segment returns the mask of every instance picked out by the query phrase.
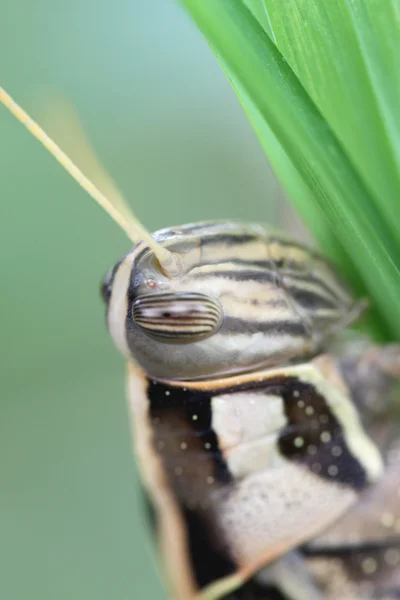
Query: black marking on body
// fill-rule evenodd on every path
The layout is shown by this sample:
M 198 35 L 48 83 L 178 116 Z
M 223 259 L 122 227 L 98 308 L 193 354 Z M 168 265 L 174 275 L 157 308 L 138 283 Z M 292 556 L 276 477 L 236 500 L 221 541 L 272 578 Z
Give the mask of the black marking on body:
M 218 535 L 218 530 L 209 507 L 209 495 L 211 491 L 226 486 L 233 481 L 218 445 L 217 437 L 211 426 L 211 395 L 200 391 L 177 388 L 160 383 L 149 381 L 148 395 L 150 417 L 154 434 L 154 441 L 156 450 L 163 460 L 171 487 L 177 499 L 185 525 L 192 570 L 199 589 L 215 581 L 233 574 L 237 571 L 237 566 L 231 557 L 222 537 Z
M 328 546 L 306 545 L 302 548 L 302 552 L 305 556 L 317 558 L 319 557 L 338 558 L 344 558 L 359 553 L 373 553 L 385 551 L 389 548 L 398 548 L 400 551 L 400 537 L 396 538 L 392 538 L 387 541 L 378 541 L 354 543 L 353 544 L 346 542 L 338 546 L 333 544 Z
M 258 234 L 226 233 L 212 233 L 201 238 L 200 242 L 202 247 L 209 245 L 218 245 L 223 244 L 227 246 L 243 245 L 255 241 L 260 241 L 260 237 Z
M 232 317 L 225 317 L 223 324 L 220 330 L 221 335 L 231 335 L 234 333 L 243 333 L 250 334 L 259 332 L 278 336 L 284 334 L 290 336 L 303 338 L 305 337 L 309 337 L 308 324 L 300 321 L 283 320 L 279 321 L 268 321 L 262 322 L 256 320 L 252 321 L 244 319 Z
M 189 271 L 190 274 L 200 268 L 211 266 L 217 267 L 233 263 L 239 268 L 239 272 L 250 270 L 252 273 L 264 271 L 267 278 L 270 274 L 271 279 L 276 278 L 280 279 L 282 275 L 299 282 L 313 283 L 328 293 L 329 295 L 334 294 L 334 290 L 325 282 L 323 278 L 319 277 L 311 270 L 305 272 L 304 267 L 304 263 L 296 263 L 297 268 L 294 270 L 288 269 L 289 265 L 286 257 L 278 258 L 272 258 L 268 260 L 242 259 L 236 257 L 214 261 L 211 260 L 192 267 Z M 343 283 L 337 278 L 336 273 L 332 272 L 332 276 L 334 276 L 337 283 L 338 287 L 343 287 Z M 319 260 L 331 271 L 331 266 L 319 256 Z M 204 276 L 211 275 L 215 271 L 205 272 Z M 225 271 L 221 270 L 221 276 Z M 293 261 L 290 262 L 293 266 Z
M 217 437 L 211 427 L 212 413 L 211 404 L 212 394 L 195 390 L 186 390 L 180 387 L 174 387 L 150 380 L 148 393 L 150 404 L 150 415 L 158 446 L 160 452 L 160 445 L 165 448 L 170 443 L 172 452 L 169 456 L 167 451 L 161 453 L 168 466 L 168 456 L 173 460 L 176 456 L 174 451 L 186 443 L 185 449 L 177 453 L 188 463 L 186 457 L 193 458 L 197 463 L 200 454 L 212 467 L 213 475 L 219 483 L 230 483 L 232 479 L 219 447 Z M 181 430 L 173 430 L 171 420 L 181 424 Z M 179 466 L 175 462 L 175 467 Z
M 279 396 L 283 399 L 286 414 L 289 424 L 281 433 L 278 440 L 280 452 L 288 459 L 306 466 L 319 477 L 361 490 L 366 484 L 366 472 L 349 450 L 340 424 L 330 410 L 325 400 L 311 383 L 304 383 L 296 377 L 277 376 L 260 381 L 256 379 L 233 387 L 229 386 L 206 390 L 181 387 L 150 380 L 148 389 L 149 413 L 154 439 L 155 450 L 162 459 L 172 491 L 180 508 L 188 538 L 188 548 L 193 572 L 200 589 L 209 584 L 236 572 L 238 567 L 233 559 L 219 530 L 212 508 L 211 495 L 229 492 L 235 483 L 219 447 L 218 438 L 212 428 L 212 399 L 219 395 L 247 391 L 256 391 Z
M 193 279 L 222 278 L 240 282 L 253 281 L 260 283 L 271 284 L 283 290 L 307 310 L 331 310 L 338 311 L 343 305 L 343 299 L 338 298 L 335 293 L 323 280 L 311 275 L 302 276 L 285 271 L 278 263 L 270 261 L 242 261 L 235 259 L 228 261 L 220 261 L 215 264 L 215 270 L 206 271 L 202 268 L 196 273 L 197 266 L 190 271 L 190 275 Z M 226 269 L 219 268 L 225 263 L 234 264 L 236 268 Z M 204 263 L 200 267 L 213 266 L 215 263 Z M 313 284 L 313 289 L 304 288 L 304 284 Z
M 383 542 L 366 542 L 358 544 L 347 544 L 329 547 L 312 547 L 306 546 L 302 549 L 302 553 L 312 565 L 312 561 L 317 560 L 326 562 L 327 573 L 329 573 L 329 562 L 334 560 L 350 581 L 357 584 L 370 583 L 373 587 L 372 598 L 400 598 L 400 539 Z
M 281 272 L 283 283 L 283 288 L 292 293 L 295 293 L 295 289 L 300 290 L 304 289 L 304 284 L 310 284 L 314 285 L 314 290 L 316 293 L 319 289 L 325 293 L 325 297 L 329 296 L 337 307 L 343 305 L 343 298 L 337 294 L 337 290 L 330 286 L 328 282 L 321 277 L 318 277 L 314 272 L 303 274 L 299 272 L 293 272 L 285 271 L 282 267 Z M 343 284 L 337 280 L 337 288 L 343 290 Z M 319 293 L 317 297 L 321 297 Z
M 112 289 L 115 275 L 119 267 L 126 256 L 125 256 L 117 262 L 112 269 L 109 270 L 102 283 L 100 289 L 100 294 L 107 308 L 111 297 Z
M 198 510 L 191 510 L 184 507 L 183 514 L 187 529 L 189 551 L 192 558 L 193 569 L 196 581 L 200 589 L 224 577 L 231 575 L 237 570 L 237 566 L 217 536 L 217 532 L 213 531 L 209 524 L 205 515 Z
M 261 584 L 253 579 L 251 579 L 238 589 L 224 597 L 220 600 L 292 600 L 275 587 Z
M 296 287 L 292 285 L 287 285 L 286 289 L 295 300 L 297 302 L 308 310 L 316 310 L 321 309 L 334 310 L 338 310 L 337 302 L 333 299 L 329 299 L 319 294 L 314 291 L 307 290 L 300 287 Z
M 276 391 L 284 400 L 285 413 L 289 422 L 287 429 L 282 432 L 279 437 L 279 447 L 282 454 L 290 459 L 307 465 L 313 472 L 321 477 L 361 490 L 367 485 L 367 478 L 365 470 L 358 460 L 351 454 L 344 436 L 343 428 L 331 411 L 324 398 L 311 384 L 302 382 L 294 378 L 285 378 L 282 385 L 276 387 Z
M 306 383 L 293 376 L 280 376 L 275 378 L 270 378 L 266 381 L 253 381 L 231 388 L 220 389 L 215 392 L 211 392 L 213 396 L 249 390 L 258 390 L 263 391 L 267 394 L 280 396 L 283 400 L 285 411 L 289 424 L 281 433 L 278 440 L 280 452 L 288 459 L 305 465 L 314 473 L 322 478 L 340 483 L 361 491 L 367 484 L 367 476 L 364 468 L 359 461 L 350 451 L 341 425 L 330 409 L 325 399 L 311 383 Z

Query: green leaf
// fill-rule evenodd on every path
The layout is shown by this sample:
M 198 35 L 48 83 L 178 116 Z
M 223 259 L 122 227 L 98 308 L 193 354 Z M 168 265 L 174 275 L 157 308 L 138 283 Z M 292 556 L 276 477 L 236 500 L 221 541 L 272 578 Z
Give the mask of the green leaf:
M 400 219 L 392 219 L 399 202 L 400 176 L 400 121 L 398 117 L 400 101 L 400 71 L 399 67 L 400 45 L 399 14 L 396 21 L 395 5 L 392 1 L 372 0 L 363 1 L 339 0 L 332 2 L 309 0 L 258 0 L 257 4 L 263 8 L 268 17 L 264 16 L 263 25 L 268 21 L 267 33 L 269 33 L 335 134 L 366 184 L 373 192 L 377 203 L 398 244 L 400 243 Z
M 299 213 L 306 206 L 307 220 L 312 222 L 314 236 L 324 250 L 324 254 L 336 265 L 341 266 L 346 278 L 351 282 L 353 289 L 361 295 L 365 294 L 365 288 L 356 270 L 339 241 L 334 235 L 319 205 L 311 201 L 312 193 L 306 185 L 284 151 L 281 145 L 252 102 L 246 95 L 245 91 L 236 89 L 239 99 L 245 99 L 242 103 L 244 109 L 257 134 L 266 153 L 270 157 L 270 162 L 288 195 L 294 199 L 294 204 L 299 206 Z M 368 311 L 368 316 L 364 319 L 358 328 L 379 340 L 385 339 L 385 326 L 382 322 L 374 306 Z
M 331 249 L 340 261 L 342 271 L 353 279 L 357 278 L 353 265 L 369 296 L 374 299 L 382 319 L 393 335 L 400 336 L 400 279 L 399 275 L 400 251 L 395 225 L 388 221 L 380 203 L 380 197 L 363 176 L 336 132 L 264 29 L 270 23 L 275 36 L 274 15 L 268 13 L 269 19 L 258 22 L 259 12 L 252 12 L 241 0 L 183 0 L 220 61 L 254 126 L 272 163 L 308 225 L 316 233 L 320 232 L 319 239 L 324 244 L 326 238 Z M 393 147 L 388 143 L 385 147 L 389 151 Z M 328 224 L 332 233 L 327 235 Z M 254 10 L 254 0 L 249 7 Z
M 249 9 L 272 40 L 275 42 L 274 35 L 267 8 L 262 0 L 244 0 L 244 3 Z

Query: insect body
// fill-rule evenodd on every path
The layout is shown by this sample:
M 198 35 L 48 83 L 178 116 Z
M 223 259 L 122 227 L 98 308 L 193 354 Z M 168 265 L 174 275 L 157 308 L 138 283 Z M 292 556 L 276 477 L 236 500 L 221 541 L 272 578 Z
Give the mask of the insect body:
M 0 87 L 0 100 L 41 141 L 74 178 L 103 206 L 137 244 L 111 271 L 102 285 L 109 331 L 128 363 L 128 388 L 136 451 L 145 485 L 155 511 L 157 526 L 173 597 L 181 600 L 392 600 L 400 597 L 400 453 L 397 421 L 387 418 L 389 393 L 394 380 L 400 377 L 400 348 L 396 345 L 379 347 L 345 340 L 334 347 L 332 337 L 358 314 L 350 294 L 321 255 L 259 225 L 228 222 L 202 223 L 164 230 L 151 236 L 118 197 L 111 203 L 17 104 Z
M 341 366 L 333 357 L 319 354 L 326 349 L 330 331 L 351 316 L 353 300 L 332 269 L 318 254 L 258 225 L 219 222 L 189 225 L 160 232 L 154 238 L 182 257 L 182 269 L 172 277 L 165 276 L 150 251 L 139 244 L 110 272 L 102 288 L 107 302 L 108 326 L 116 344 L 136 366 L 129 367 L 129 386 L 137 450 L 147 488 L 156 509 L 159 532 L 175 593 L 183 600 L 191 598 L 218 599 L 240 587 L 253 576 L 252 586 L 256 585 L 259 569 L 325 530 L 354 505 L 363 491 L 382 477 L 383 460 L 372 438 L 365 431 Z M 250 594 L 265 594 L 265 585 Z M 245 585 L 237 594 L 247 593 Z

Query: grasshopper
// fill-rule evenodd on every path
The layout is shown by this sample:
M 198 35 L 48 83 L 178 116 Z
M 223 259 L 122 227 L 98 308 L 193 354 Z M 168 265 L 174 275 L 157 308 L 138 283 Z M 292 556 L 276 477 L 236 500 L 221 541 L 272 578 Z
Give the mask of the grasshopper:
M 393 600 L 400 597 L 400 441 L 396 419 L 389 411 L 393 385 L 400 376 L 400 348 L 398 344 L 380 345 L 347 333 L 345 328 L 358 318 L 361 307 L 325 257 L 266 225 L 225 221 L 202 222 L 164 229 L 151 235 L 122 201 L 104 196 L 42 129 L 0 88 L 0 101 L 15 115 L 126 232 L 135 245 L 108 273 L 101 287 L 110 335 L 127 362 L 127 386 L 136 455 L 152 510 L 166 572 L 166 584 L 176 600 Z

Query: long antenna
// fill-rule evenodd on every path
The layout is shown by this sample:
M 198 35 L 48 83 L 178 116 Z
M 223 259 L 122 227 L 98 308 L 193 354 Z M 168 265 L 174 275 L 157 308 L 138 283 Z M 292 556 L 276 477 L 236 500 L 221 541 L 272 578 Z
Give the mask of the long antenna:
M 0 85 L 0 101 L 30 132 L 50 153 L 91 197 L 97 202 L 126 233 L 131 240 L 136 243 L 142 241 L 154 252 L 165 274 L 174 275 L 182 270 L 180 254 L 168 250 L 159 244 L 126 206 L 124 212 L 118 209 L 82 172 L 67 155 L 46 133 L 10 96 Z

